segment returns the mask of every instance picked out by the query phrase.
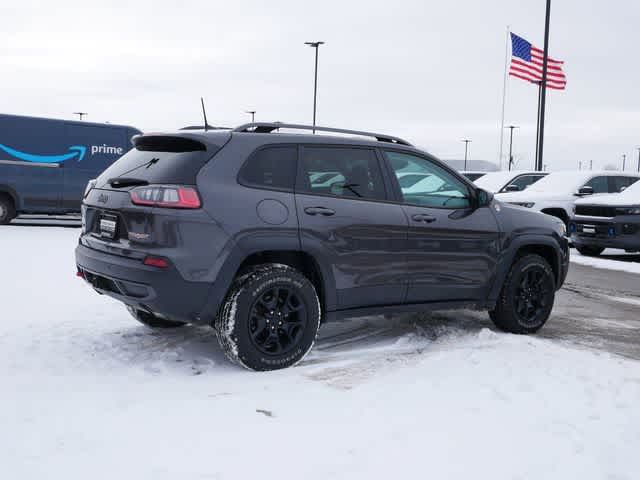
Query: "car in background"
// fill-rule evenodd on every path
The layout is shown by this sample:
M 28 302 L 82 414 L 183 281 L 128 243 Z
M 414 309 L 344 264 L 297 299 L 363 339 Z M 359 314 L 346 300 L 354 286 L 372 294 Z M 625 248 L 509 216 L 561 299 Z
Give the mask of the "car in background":
M 640 179 L 640 174 L 636 174 L 614 171 L 565 171 L 563 172 L 553 172 L 521 192 L 496 193 L 496 199 L 504 202 L 521 206 L 553 216 L 561 219 L 568 228 L 569 221 L 573 213 L 574 202 L 578 199 L 585 196 L 612 193 L 619 193 Z
M 142 133 L 136 129 L 128 126 L 0 114 L 0 225 L 9 223 L 18 214 L 63 214 L 80 212 L 84 191 L 88 181 L 97 177 L 114 162 L 130 150 L 132 136 Z
M 484 190 L 494 193 L 515 192 L 521 191 L 548 175 L 548 172 L 532 171 L 510 171 L 489 172 L 473 182 Z
M 640 252 L 640 181 L 630 186 L 620 193 L 600 196 L 594 198 L 582 199 L 575 202 L 574 214 L 569 226 L 572 241 L 577 250 L 583 255 L 597 256 L 606 248 L 624 249 L 628 252 Z
M 484 171 L 461 171 L 460 173 L 468 179 L 472 181 L 474 181 L 488 173 Z

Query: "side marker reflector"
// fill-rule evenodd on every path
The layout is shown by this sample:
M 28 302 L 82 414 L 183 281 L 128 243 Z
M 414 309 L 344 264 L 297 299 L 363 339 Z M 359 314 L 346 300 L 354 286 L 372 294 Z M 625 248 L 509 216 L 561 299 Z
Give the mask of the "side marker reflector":
M 160 257 L 148 256 L 143 261 L 144 265 L 150 266 L 158 268 L 168 268 L 170 264 L 168 260 L 164 258 Z

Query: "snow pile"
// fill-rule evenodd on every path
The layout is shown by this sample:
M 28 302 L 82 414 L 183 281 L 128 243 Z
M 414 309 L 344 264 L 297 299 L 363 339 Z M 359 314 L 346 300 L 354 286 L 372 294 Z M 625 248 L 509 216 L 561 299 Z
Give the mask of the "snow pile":
M 640 273 L 640 255 L 636 254 L 626 254 L 623 250 L 609 249 L 605 250 L 601 255 L 615 255 L 615 259 L 611 258 L 604 258 L 581 255 L 576 249 L 571 250 L 571 262 L 596 268 L 606 269 L 631 273 Z
M 332 479 L 418 478 L 565 479 L 635 478 L 640 470 L 640 409 L 640 365 L 636 362 L 582 350 L 538 338 L 498 334 L 453 312 L 430 316 L 401 316 L 391 321 L 376 317 L 325 326 L 315 349 L 298 368 L 262 374 L 251 373 L 227 363 L 209 328 L 190 328 L 160 333 L 138 325 L 117 302 L 99 296 L 74 276 L 73 248 L 79 231 L 59 228 L 10 227 L 0 230 L 0 265 L 2 269 L 0 340 L 0 455 L 4 477 L 26 479 L 54 478 L 75 479 L 277 478 Z

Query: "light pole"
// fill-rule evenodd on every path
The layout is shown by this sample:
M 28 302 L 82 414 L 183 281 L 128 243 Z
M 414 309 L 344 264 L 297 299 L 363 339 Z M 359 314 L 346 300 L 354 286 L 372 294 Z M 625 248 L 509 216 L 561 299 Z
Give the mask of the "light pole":
M 623 161 L 622 166 L 622 170 L 624 173 L 626 166 L 626 154 L 623 154 L 622 157 Z
M 74 115 L 78 115 L 79 116 L 79 120 L 81 121 L 83 120 L 83 116 L 86 116 L 87 114 L 87 112 L 73 112 Z
M 640 147 L 637 148 L 638 152 L 638 160 L 637 171 L 640 172 Z
M 579 170 L 583 169 L 582 168 L 582 161 L 579 161 Z
M 256 111 L 254 110 L 249 110 L 251 111 L 246 111 L 244 112 L 251 115 L 251 122 L 254 123 L 255 121 L 255 115 Z
M 590 160 L 590 170 L 593 170 L 593 160 Z
M 320 41 L 316 42 L 305 42 L 305 44 L 311 46 L 309 47 L 315 48 L 315 62 L 314 85 L 314 89 L 313 112 L 313 126 L 312 133 L 315 134 L 316 118 L 317 93 L 318 64 L 318 54 L 319 46 L 326 42 Z
M 465 172 L 467 169 L 468 149 L 468 144 L 473 141 L 469 139 L 467 139 L 460 140 L 465 143 L 465 148 L 464 167 Z
M 513 140 L 513 130 L 519 128 L 519 126 L 510 125 L 506 127 L 504 127 L 510 129 L 510 137 L 509 154 L 509 158 L 508 169 L 510 172 L 513 162 L 512 148 Z
M 537 171 L 543 170 L 543 152 L 544 142 L 545 120 L 546 96 L 548 72 L 549 29 L 550 23 L 550 18 L 551 0 L 546 0 L 545 23 L 545 28 L 543 54 L 541 87 L 540 98 L 540 112 L 538 120 L 538 132 L 536 168 L 534 169 Z

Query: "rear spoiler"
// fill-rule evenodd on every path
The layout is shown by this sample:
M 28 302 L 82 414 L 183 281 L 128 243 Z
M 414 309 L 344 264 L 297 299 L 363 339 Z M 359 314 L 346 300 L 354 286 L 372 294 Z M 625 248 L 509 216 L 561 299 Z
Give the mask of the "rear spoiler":
M 189 138 L 179 136 L 163 135 L 136 135 L 132 137 L 131 142 L 137 150 L 144 151 L 171 152 L 176 153 L 200 151 L 208 150 L 205 144 L 199 141 Z

